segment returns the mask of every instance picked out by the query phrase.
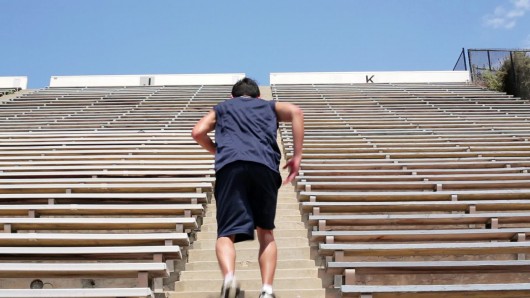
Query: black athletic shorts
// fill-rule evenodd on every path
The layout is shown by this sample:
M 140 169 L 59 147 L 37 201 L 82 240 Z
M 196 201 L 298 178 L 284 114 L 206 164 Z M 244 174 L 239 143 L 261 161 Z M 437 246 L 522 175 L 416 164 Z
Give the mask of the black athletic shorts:
M 278 189 L 281 185 L 282 180 L 280 174 L 259 163 L 243 161 L 237 161 L 229 164 L 220 169 L 216 174 L 215 194 L 217 213 L 218 237 L 223 237 L 235 235 L 235 242 L 237 242 L 254 239 L 254 231 L 256 227 L 271 230 L 275 228 L 274 222 L 276 211 Z

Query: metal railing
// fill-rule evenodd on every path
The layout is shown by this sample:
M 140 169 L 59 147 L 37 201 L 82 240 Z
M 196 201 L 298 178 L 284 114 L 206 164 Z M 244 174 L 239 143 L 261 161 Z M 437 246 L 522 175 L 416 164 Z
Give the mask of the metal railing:
M 462 50 L 458 59 L 453 68 L 453 71 L 467 71 L 467 66 L 465 49 L 463 47 Z

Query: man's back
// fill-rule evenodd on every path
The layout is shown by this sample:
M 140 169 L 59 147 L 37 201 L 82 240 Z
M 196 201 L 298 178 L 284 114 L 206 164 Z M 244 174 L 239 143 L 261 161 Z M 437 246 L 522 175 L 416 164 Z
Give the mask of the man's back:
M 227 100 L 219 104 L 214 108 L 216 115 L 215 135 L 217 148 L 215 171 L 219 170 L 224 166 L 235 161 L 250 161 L 259 163 L 268 167 L 274 171 L 279 172 L 279 163 L 281 155 L 276 139 L 278 124 L 275 108 L 275 101 L 267 101 L 257 98 L 253 98 L 244 96 Z

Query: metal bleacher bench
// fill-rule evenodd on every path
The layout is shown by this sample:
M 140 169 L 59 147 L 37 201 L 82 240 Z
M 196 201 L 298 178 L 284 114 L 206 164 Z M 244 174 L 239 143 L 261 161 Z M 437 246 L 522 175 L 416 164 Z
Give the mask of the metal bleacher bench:
M 530 228 L 505 228 L 501 229 L 448 229 L 420 230 L 416 229 L 410 230 L 391 230 L 349 231 L 311 231 L 311 239 L 316 242 L 324 242 L 328 244 L 339 243 L 351 243 L 372 242 L 379 243 L 405 241 L 421 241 L 425 242 L 434 241 L 460 241 L 499 240 L 512 241 L 530 235 Z
M 316 215 L 323 213 L 370 212 L 385 212 L 389 213 L 396 212 L 440 211 L 454 211 L 467 212 L 471 213 L 475 211 L 496 211 L 519 210 L 530 210 L 530 200 L 468 200 L 466 201 L 405 201 L 383 202 L 301 202 L 301 208 L 304 212 Z
M 415 262 L 405 261 L 377 262 L 328 262 L 326 265 L 326 271 L 331 274 L 335 274 L 335 287 L 338 287 L 344 284 L 349 285 L 355 285 L 357 282 L 357 276 L 367 274 L 477 274 L 481 273 L 526 272 L 530 272 L 530 261 L 522 260 L 489 260 L 485 261 L 413 261 Z M 343 284 L 336 275 L 340 275 L 344 276 Z
M 133 177 L 137 176 L 139 177 L 152 176 L 157 177 L 161 176 L 180 177 L 210 177 L 215 174 L 214 170 L 173 170 L 169 168 L 162 170 L 154 170 L 150 167 L 146 166 L 145 169 L 134 169 L 130 170 L 126 169 L 113 169 L 107 170 L 107 169 L 65 170 L 41 171 L 29 171 L 31 170 L 0 172 L 0 178 L 13 178 L 44 177 L 48 178 L 51 177 L 83 177 L 87 178 L 89 177 L 93 178 L 102 177 Z
M 131 218 L 117 217 L 108 218 L 98 217 L 84 217 L 78 218 L 56 217 L 34 218 L 24 218 L 18 217 L 6 218 L 0 218 L 0 225 L 3 225 L 5 232 L 9 233 L 21 230 L 114 230 L 147 229 L 166 229 L 181 232 L 198 229 L 198 225 L 195 218 L 191 217 L 135 217 Z
M 204 175 L 211 173 L 212 165 L 170 165 L 172 164 L 161 165 L 141 164 L 139 161 L 137 164 L 122 164 L 118 163 L 114 164 L 100 165 L 95 164 L 91 165 L 59 165 L 51 165 L 41 166 L 35 165 L 25 166 L 21 165 L 17 166 L 8 166 L 2 167 L 2 171 L 7 173 L 14 172 L 42 172 L 65 171 L 100 171 L 105 170 L 109 171 L 126 170 L 130 171 L 139 170 L 162 171 L 162 170 L 183 171 L 183 172 L 190 171 L 197 171 Z M 22 160 L 31 160 L 31 156 Z
M 135 278 L 137 278 L 136 287 L 147 287 L 149 279 L 168 277 L 169 271 L 165 263 L 145 262 L 118 263 L 112 262 L 88 263 L 27 263 L 22 262 L 18 263 L 0 263 L 0 278 L 43 278 L 56 277 L 65 278 L 88 277 Z
M 83 178 L 52 178 L 42 179 L 38 178 L 30 179 L 2 179 L 2 184 L 7 185 L 25 184 L 38 183 L 45 184 L 49 183 L 56 184 L 79 183 L 91 184 L 92 183 L 136 183 L 140 182 L 147 183 L 147 182 L 152 183 L 171 182 L 176 183 L 196 183 L 200 182 L 205 183 L 214 183 L 216 178 L 210 177 L 190 177 L 186 178 L 182 177 L 160 178 L 142 178 L 132 177 L 124 178 L 126 177 L 112 178 L 91 178 L 85 177 Z
M 388 286 L 375 285 L 371 286 L 351 285 L 345 285 L 341 286 L 342 297 L 355 298 L 400 298 L 405 297 L 416 298 L 440 298 L 449 296 L 452 297 L 489 298 L 525 298 L 530 297 L 530 283 L 515 283 L 511 284 L 481 284 L 451 285 L 410 285 Z
M 475 180 L 479 181 L 502 180 L 530 180 L 530 174 L 526 173 L 519 173 L 515 174 L 511 173 L 501 174 L 503 175 L 481 174 L 440 175 L 372 175 L 367 176 L 365 175 L 359 176 L 352 175 L 330 176 L 297 176 L 296 179 L 297 183 L 304 182 L 310 183 L 313 182 L 360 182 L 379 181 L 377 182 L 388 181 L 430 181 L 432 182 L 454 180 L 461 181 Z
M 4 289 L 0 289 L 0 298 L 155 298 L 152 290 L 148 288 L 83 288 L 81 289 Z
M 523 173 L 528 172 L 528 167 L 506 167 L 484 168 L 415 168 L 411 169 L 404 166 L 400 166 L 388 169 L 380 169 L 376 165 L 372 166 L 360 166 L 356 169 L 324 169 L 308 170 L 303 168 L 300 172 L 301 177 L 306 177 L 326 175 L 328 176 L 351 175 L 379 176 L 386 175 L 411 175 L 411 177 L 416 177 L 427 175 L 443 175 L 452 174 L 450 175 L 461 174 L 508 174 Z
M 312 226 L 318 226 L 318 230 L 325 230 L 331 226 L 348 226 L 385 225 L 446 225 L 469 224 L 481 224 L 489 228 L 497 228 L 499 224 L 526 223 L 530 223 L 530 213 L 511 212 L 511 213 L 500 212 L 490 213 L 453 214 L 409 214 L 371 215 L 357 215 L 353 214 L 347 215 L 337 215 L 333 214 L 319 215 L 309 215 L 308 225 Z
M 405 157 L 400 159 L 396 158 L 391 159 L 382 153 L 377 160 L 364 156 L 355 155 L 356 158 L 365 161 L 348 161 L 330 157 L 326 160 L 322 159 L 314 160 L 308 158 L 306 162 L 302 164 L 302 175 L 317 173 L 319 175 L 329 175 L 324 171 L 330 171 L 337 174 L 346 175 L 353 173 L 357 170 L 364 170 L 369 169 L 375 171 L 373 175 L 385 170 L 385 174 L 393 170 L 407 170 L 413 173 L 419 174 L 430 173 L 443 173 L 444 171 L 455 172 L 466 170 L 476 172 L 495 169 L 499 171 L 504 168 L 511 168 L 522 167 L 521 171 L 528 168 L 530 164 L 527 159 L 521 160 L 518 159 L 493 161 L 489 160 L 477 160 L 479 153 L 474 156 L 446 157 L 452 159 L 461 159 L 458 161 L 448 160 L 444 162 L 434 158 L 435 161 L 418 161 L 427 157 L 407 157 L 408 161 L 412 159 L 415 162 L 404 162 Z M 508 153 L 500 154 L 496 152 L 490 152 L 489 159 L 496 159 L 506 155 L 514 157 Z M 348 154 L 343 158 L 352 158 L 352 154 Z M 526 151 L 524 157 L 528 157 L 530 152 Z M 332 163 L 331 160 L 340 161 Z M 485 157 L 489 156 L 484 154 Z
M 190 244 L 189 234 L 183 233 L 114 233 L 110 234 L 106 233 L 58 233 L 30 232 L 28 233 L 0 233 L 0 245 L 3 246 L 97 246 L 101 245 L 106 246 L 115 246 L 119 245 L 123 246 L 144 245 L 177 245 L 181 247 L 188 247 Z
M 138 192 L 132 193 L 46 193 L 30 194 L 0 194 L 0 203 L 46 203 L 50 204 L 61 203 L 77 203 L 81 202 L 85 203 L 110 202 L 117 202 L 125 204 L 143 201 L 168 202 L 175 203 L 198 204 L 205 204 L 209 201 L 207 193 L 166 193 Z
M 380 192 L 327 192 L 301 191 L 298 196 L 300 201 L 363 201 L 367 202 L 372 201 L 444 201 L 467 200 L 475 200 L 530 199 L 530 189 L 515 189 L 501 190 L 493 189 L 491 190 L 477 190 L 469 191 L 465 190 L 426 192 L 418 191 Z
M 0 247 L 0 259 L 5 260 L 19 260 L 23 258 L 27 260 L 35 259 L 56 260 L 69 260 L 92 259 L 117 259 L 130 260 L 134 259 L 139 260 L 153 260 L 158 262 L 162 262 L 166 260 L 176 260 L 182 258 L 182 253 L 179 246 L 162 245 L 156 246 L 119 246 L 75 247 L 46 247 L 42 246 L 36 247 Z
M 14 205 L 0 205 L 0 216 L 26 216 L 31 217 L 50 216 L 96 215 L 176 215 L 189 217 L 196 216 L 201 216 L 204 212 L 204 208 L 202 204 L 18 204 Z
M 498 181 L 400 181 L 365 182 L 297 182 L 297 190 L 303 190 L 307 191 L 314 190 L 339 190 L 343 191 L 348 190 L 376 189 L 381 190 L 431 190 L 438 191 L 451 189 L 455 190 L 466 189 L 478 189 L 482 190 L 495 188 L 496 189 L 507 189 L 530 188 L 530 181 L 526 180 L 502 180 Z
M 19 194 L 24 193 L 75 193 L 98 192 L 104 192 L 108 193 L 117 192 L 148 192 L 152 191 L 161 192 L 198 192 L 198 193 L 211 191 L 212 187 L 212 183 L 138 183 L 95 183 L 85 184 L 81 183 L 59 184 L 58 183 L 20 184 L 0 185 L 0 193 L 15 193 Z
M 467 242 L 415 243 L 397 244 L 393 243 L 375 244 L 325 244 L 323 243 L 319 244 L 319 254 L 323 256 L 333 256 L 334 261 L 345 261 L 344 258 L 350 255 L 359 256 L 426 256 L 450 254 L 451 255 L 464 255 L 469 254 L 473 255 L 490 254 L 509 254 L 530 253 L 530 242 L 522 241 L 520 242 Z

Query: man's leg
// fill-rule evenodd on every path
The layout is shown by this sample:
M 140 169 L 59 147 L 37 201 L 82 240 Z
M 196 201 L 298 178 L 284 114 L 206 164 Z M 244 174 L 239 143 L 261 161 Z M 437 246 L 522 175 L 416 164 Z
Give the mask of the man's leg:
M 268 285 L 272 286 L 274 278 L 277 261 L 277 248 L 273 234 L 273 230 L 268 230 L 257 227 L 257 234 L 260 245 L 259 256 L 259 262 L 263 285 Z
M 234 235 L 229 237 L 219 237 L 216 242 L 216 253 L 219 265 L 224 278 L 230 275 L 233 276 L 235 269 L 236 253 L 234 243 Z
M 224 279 L 220 297 L 223 298 L 238 298 L 240 291 L 240 286 L 236 279 L 234 275 L 235 270 L 235 266 L 236 254 L 234 243 L 234 236 L 230 236 L 228 237 L 219 237 L 216 242 L 216 253 L 219 265 L 223 275 Z

